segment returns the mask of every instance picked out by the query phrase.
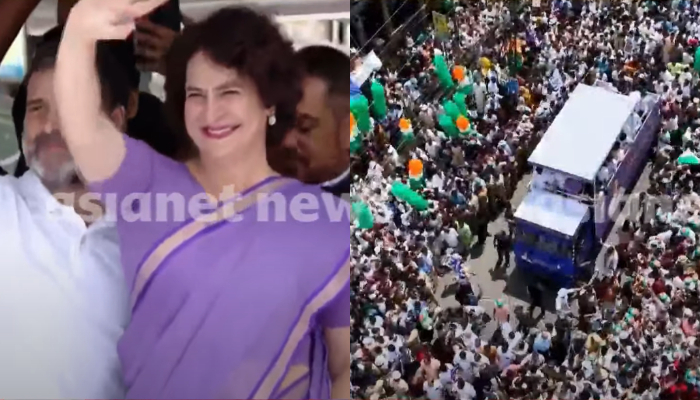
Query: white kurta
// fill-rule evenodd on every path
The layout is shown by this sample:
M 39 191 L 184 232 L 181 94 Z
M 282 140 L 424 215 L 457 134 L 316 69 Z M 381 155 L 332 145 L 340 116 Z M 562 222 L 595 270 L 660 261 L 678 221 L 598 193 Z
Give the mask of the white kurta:
M 0 333 L 0 398 L 124 398 L 117 344 L 129 319 L 128 297 L 121 267 L 115 224 L 104 219 L 87 227 L 73 209 L 62 205 L 55 200 L 31 171 L 20 178 L 0 177 L 0 307 L 2 326 Z

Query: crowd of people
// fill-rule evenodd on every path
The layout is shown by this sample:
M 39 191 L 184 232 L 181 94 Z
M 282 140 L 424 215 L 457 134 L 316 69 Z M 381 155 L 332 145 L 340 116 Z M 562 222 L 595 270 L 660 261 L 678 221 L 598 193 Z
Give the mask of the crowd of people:
M 270 15 L 259 10 L 217 2 L 211 14 L 194 22 L 182 17 L 176 0 L 57 0 L 59 23 L 32 44 L 27 72 L 14 99 L 13 117 L 24 164 L 0 178 L 0 317 L 5 323 L 0 349 L 5 362 L 0 369 L 0 398 L 231 398 L 350 399 L 349 303 L 350 287 L 349 216 L 330 214 L 342 205 L 340 197 L 349 190 L 349 53 L 328 43 L 294 43 Z M 0 49 L 14 38 L 39 0 L 0 1 Z M 140 78 L 150 71 L 165 74 L 165 100 L 140 90 Z M 172 16 L 168 26 L 156 15 Z M 322 206 L 309 210 L 309 201 Z
M 700 344 L 695 343 L 700 324 L 700 302 L 697 263 L 700 258 L 697 235 L 700 224 L 699 169 L 700 131 L 697 51 L 700 37 L 700 4 L 696 1 L 670 1 L 576 2 L 554 0 L 539 7 L 488 2 L 456 4 L 449 17 L 451 37 L 445 38 L 431 26 L 418 39 L 406 38 L 396 60 L 386 63 L 373 77 L 386 87 L 389 115 L 383 119 L 377 118 L 354 161 L 353 195 L 367 204 L 374 215 L 374 227 L 352 230 L 353 261 L 351 314 L 352 388 L 354 398 L 505 399 L 697 399 L 700 385 Z M 528 168 L 526 160 L 577 84 L 599 85 L 632 97 L 652 92 L 661 96 L 662 123 L 649 176 L 650 186 L 632 203 L 615 240 L 605 246 L 604 257 L 590 283 L 557 291 L 555 323 L 534 319 L 532 313 L 497 299 L 494 312 L 487 314 L 466 266 L 472 248 L 485 245 L 488 235 L 494 235 L 500 258 L 508 258 L 513 232 L 488 232 L 488 223 L 503 212 L 508 222 L 514 219 L 509 199 Z M 436 53 L 470 70 L 474 89 L 468 97 L 469 118 L 478 134 L 450 138 L 438 124 L 444 93 L 430 63 Z M 395 180 L 408 181 L 406 164 L 413 158 L 423 161 L 425 187 L 418 190 L 431 206 L 420 212 L 396 198 L 389 189 Z M 457 307 L 442 308 L 437 300 L 437 276 L 450 270 L 458 276 Z M 411 118 L 417 142 L 409 146 L 399 146 L 398 118 Z M 498 329 L 487 337 L 481 334 L 486 321 L 494 319 Z M 532 298 L 532 303 L 541 306 L 541 298 Z

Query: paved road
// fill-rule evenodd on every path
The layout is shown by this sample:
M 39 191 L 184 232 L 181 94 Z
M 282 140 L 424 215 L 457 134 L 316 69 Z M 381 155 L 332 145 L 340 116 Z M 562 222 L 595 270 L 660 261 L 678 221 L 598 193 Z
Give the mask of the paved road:
M 495 300 L 502 298 L 512 311 L 518 305 L 528 306 L 529 298 L 523 280 L 515 266 L 513 256 L 508 270 L 501 268 L 496 272 L 493 271 L 497 260 L 497 253 L 491 236 L 481 250 L 475 247 L 468 262 L 470 270 L 474 275 L 471 279 L 472 284 L 478 286 L 482 291 L 482 299 L 479 305 L 485 308 L 487 313 L 491 315 L 495 306 Z M 455 278 L 452 274 L 448 274 L 440 279 L 437 290 L 440 307 L 451 307 L 459 305 L 453 295 L 442 297 L 444 289 L 453 282 Z M 515 211 L 527 191 L 527 185 L 531 178 L 527 174 L 519 183 L 511 201 Z M 507 229 L 507 224 L 502 215 L 489 224 L 489 233 L 493 235 L 504 229 Z M 497 328 L 496 323 L 492 321 L 482 332 L 482 337 L 489 338 L 493 332 Z M 547 321 L 554 321 L 554 315 L 548 311 L 543 319 Z M 549 309 L 553 311 L 553 302 Z
M 480 304 L 490 316 L 495 306 L 494 301 L 502 298 L 512 311 L 518 305 L 529 306 L 529 297 L 524 283 L 525 279 L 515 267 L 514 259 L 511 254 L 510 267 L 506 270 L 501 269 L 495 274 L 493 270 L 497 260 L 497 253 L 493 245 L 493 241 L 489 237 L 482 251 L 473 251 L 469 264 L 471 272 L 475 274 L 470 280 L 481 288 L 483 296 Z M 443 290 L 455 280 L 453 274 L 447 274 L 439 280 L 437 290 L 438 297 L 441 307 L 451 307 L 459 305 L 453 295 L 442 298 Z M 511 202 L 515 211 L 527 191 L 527 185 L 531 178 L 527 174 L 520 182 Z M 554 293 L 546 293 L 545 298 L 545 305 L 547 309 L 543 321 L 552 323 L 556 317 L 554 313 Z M 621 224 L 629 208 L 630 204 L 626 203 L 616 223 L 607 240 L 608 243 L 617 243 L 617 229 Z M 505 221 L 502 216 L 489 224 L 489 233 L 493 235 L 508 227 Z M 632 193 L 640 193 L 648 188 L 648 168 L 643 174 Z M 489 338 L 497 327 L 495 322 L 491 322 L 482 332 L 483 338 Z M 602 262 L 602 253 L 597 260 L 598 264 Z

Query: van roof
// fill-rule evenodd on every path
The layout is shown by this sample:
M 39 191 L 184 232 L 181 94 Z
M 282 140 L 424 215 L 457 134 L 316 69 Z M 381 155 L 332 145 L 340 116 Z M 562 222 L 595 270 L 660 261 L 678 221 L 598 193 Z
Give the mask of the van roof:
M 576 200 L 542 190 L 535 189 L 531 189 L 522 200 L 514 215 L 518 219 L 570 237 L 574 236 L 579 226 L 588 216 L 588 208 L 585 204 L 581 203 Z
M 533 165 L 557 171 L 588 182 L 592 182 L 609 154 L 625 123 L 635 107 L 635 100 L 627 96 L 611 92 L 603 88 L 578 84 L 528 160 Z

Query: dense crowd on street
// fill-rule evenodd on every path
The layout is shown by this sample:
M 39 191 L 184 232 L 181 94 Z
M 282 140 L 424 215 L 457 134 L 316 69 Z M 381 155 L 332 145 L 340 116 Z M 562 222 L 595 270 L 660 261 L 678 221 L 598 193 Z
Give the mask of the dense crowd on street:
M 374 227 L 352 230 L 353 262 L 351 317 L 352 386 L 354 398 L 505 399 L 696 399 L 700 385 L 700 343 L 695 343 L 700 324 L 697 235 L 700 229 L 700 169 L 677 160 L 700 151 L 700 100 L 696 54 L 700 37 L 700 2 L 692 0 L 599 2 L 589 1 L 575 9 L 569 1 L 556 0 L 540 7 L 507 5 L 497 2 L 458 4 L 449 12 L 450 37 L 445 38 L 431 26 L 417 38 L 406 37 L 395 62 L 388 62 L 372 77 L 385 88 L 389 114 L 376 119 L 354 160 L 352 195 L 368 205 L 374 217 Z M 590 282 L 556 291 L 556 322 L 544 322 L 535 312 L 498 299 L 493 313 L 486 311 L 468 268 L 470 252 L 480 246 L 496 245 L 501 269 L 508 266 L 514 238 L 512 230 L 489 231 L 489 223 L 503 214 L 509 222 L 514 221 L 510 198 L 528 170 L 527 159 L 573 90 L 580 83 L 599 86 L 632 96 L 653 92 L 661 96 L 662 125 L 650 164 L 649 187 L 634 202 L 615 236 L 620 239 L 605 245 L 604 257 Z M 432 61 L 437 53 L 454 65 L 465 66 L 473 88 L 466 99 L 473 134 L 455 137 L 446 133 L 439 123 L 446 93 L 435 74 Z M 431 205 L 420 212 L 394 196 L 390 188 L 394 181 L 408 182 L 408 160 L 421 160 L 425 185 L 417 190 Z M 438 276 L 454 273 L 459 307 L 443 308 L 438 303 Z M 411 120 L 416 142 L 400 146 L 399 119 Z M 531 304 L 541 307 L 541 287 L 531 287 Z M 482 335 L 483 326 L 492 320 L 498 325 L 493 334 Z M 661 207 L 652 199 L 668 198 L 673 206 Z

